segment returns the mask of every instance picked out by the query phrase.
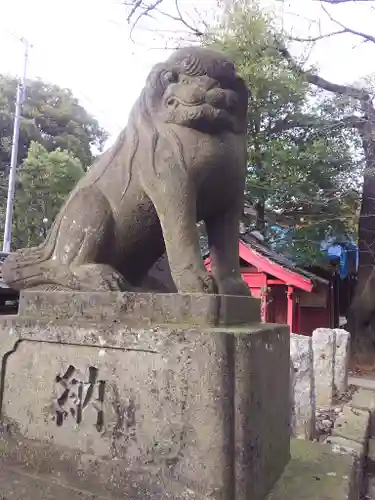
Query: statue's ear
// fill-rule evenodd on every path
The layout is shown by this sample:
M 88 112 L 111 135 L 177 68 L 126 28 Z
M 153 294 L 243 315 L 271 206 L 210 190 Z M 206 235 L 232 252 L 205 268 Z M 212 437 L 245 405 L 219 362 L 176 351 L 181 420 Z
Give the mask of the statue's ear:
M 239 109 L 239 115 L 240 113 L 239 119 L 243 122 L 244 128 L 246 131 L 247 123 L 247 113 L 249 100 L 251 97 L 251 92 L 246 83 L 244 79 L 237 75 L 236 78 L 235 89 L 239 99 L 240 104 Z
M 133 109 L 129 121 L 127 129 L 127 140 L 131 143 L 130 152 L 130 172 L 133 168 L 133 163 L 137 164 L 136 168 L 140 170 L 144 176 L 158 177 L 163 168 L 164 163 L 171 163 L 183 166 L 183 154 L 179 139 L 172 132 L 166 124 L 162 123 L 158 120 L 158 108 L 163 98 L 164 93 L 168 85 L 172 83 L 169 78 L 173 77 L 174 68 L 170 68 L 165 63 L 155 65 L 148 76 L 145 87 Z
M 246 106 L 248 105 L 248 101 L 251 96 L 251 93 L 245 81 L 242 77 L 238 76 L 236 76 L 234 88 L 239 98 L 240 102 L 242 105 Z
M 168 80 L 164 76 L 171 71 L 164 64 L 156 64 L 152 69 L 146 81 L 146 85 L 144 91 L 148 101 L 148 105 L 159 104 L 157 103 L 161 100 L 168 85 Z

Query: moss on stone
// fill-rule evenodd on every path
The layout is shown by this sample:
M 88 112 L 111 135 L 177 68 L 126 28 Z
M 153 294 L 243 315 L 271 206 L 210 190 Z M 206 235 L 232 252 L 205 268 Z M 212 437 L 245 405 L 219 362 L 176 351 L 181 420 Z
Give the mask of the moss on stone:
M 330 446 L 302 440 L 291 440 L 291 460 L 280 479 L 279 479 L 268 498 L 268 500 L 342 500 L 350 498 L 351 483 L 351 479 L 355 465 L 355 459 L 349 455 L 343 455 L 333 452 Z

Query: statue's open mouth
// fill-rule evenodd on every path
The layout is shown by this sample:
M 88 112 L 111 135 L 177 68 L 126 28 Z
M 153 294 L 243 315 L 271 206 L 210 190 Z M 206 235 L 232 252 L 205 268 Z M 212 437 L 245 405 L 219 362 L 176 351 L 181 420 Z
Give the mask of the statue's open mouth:
M 169 97 L 166 102 L 167 107 L 171 109 L 176 109 L 181 106 L 182 107 L 191 109 L 192 108 L 197 108 L 197 109 L 205 107 L 206 108 L 211 108 L 213 112 L 222 113 L 228 116 L 233 114 L 233 108 L 229 105 L 223 102 L 210 102 L 206 100 L 187 101 L 182 99 L 178 97 Z
M 217 133 L 226 130 L 234 130 L 235 127 L 233 117 L 226 109 L 218 109 L 207 103 L 204 103 L 200 108 L 200 112 L 187 117 L 186 122 L 182 121 L 181 124 L 206 133 Z
M 218 110 L 224 110 L 230 114 L 234 114 L 237 102 L 237 97 L 234 92 L 228 90 L 224 90 L 220 88 L 214 88 L 203 94 L 201 92 L 199 96 L 190 96 L 193 98 L 185 99 L 180 95 L 170 95 L 166 100 L 166 106 L 169 108 L 175 109 L 180 106 L 187 108 L 205 106 L 209 106 Z
M 194 107 L 203 105 L 206 103 L 205 100 L 187 101 L 180 98 L 174 97 L 169 97 L 166 102 L 167 107 L 176 107 L 180 105 L 187 107 Z
M 216 87 L 206 92 L 200 91 L 195 93 L 195 95 L 179 95 L 179 93 L 174 93 L 166 98 L 164 102 L 168 113 L 168 121 L 175 124 L 192 128 L 201 131 L 209 133 L 216 133 L 225 130 L 237 131 L 236 115 L 238 108 L 238 98 L 235 92 L 228 89 L 224 89 Z

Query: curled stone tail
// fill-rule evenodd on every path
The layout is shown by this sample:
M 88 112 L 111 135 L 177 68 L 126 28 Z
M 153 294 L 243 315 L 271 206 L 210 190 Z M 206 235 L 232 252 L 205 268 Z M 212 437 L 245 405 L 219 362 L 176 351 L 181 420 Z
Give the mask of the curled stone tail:
M 58 217 L 49 234 L 43 243 L 36 247 L 20 249 L 9 255 L 3 264 L 1 269 L 3 279 L 7 285 L 16 290 L 37 286 L 41 283 L 45 282 L 53 268 L 52 263 L 52 258 L 56 243 L 57 236 L 60 225 L 60 217 Z

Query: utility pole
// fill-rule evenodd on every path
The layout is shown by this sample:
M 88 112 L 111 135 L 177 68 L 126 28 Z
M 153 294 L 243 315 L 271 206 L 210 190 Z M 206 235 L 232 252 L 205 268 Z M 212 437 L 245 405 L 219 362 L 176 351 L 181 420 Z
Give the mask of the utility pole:
M 29 45 L 28 41 L 23 38 L 19 40 L 25 45 L 23 74 L 20 82 L 18 83 L 16 101 L 13 132 L 11 158 L 9 177 L 7 201 L 5 223 L 3 241 L 3 252 L 9 252 L 11 247 L 12 227 L 14 196 L 16 175 L 18 155 L 18 149 L 20 125 L 22 107 L 25 99 L 26 75 L 28 59 Z

